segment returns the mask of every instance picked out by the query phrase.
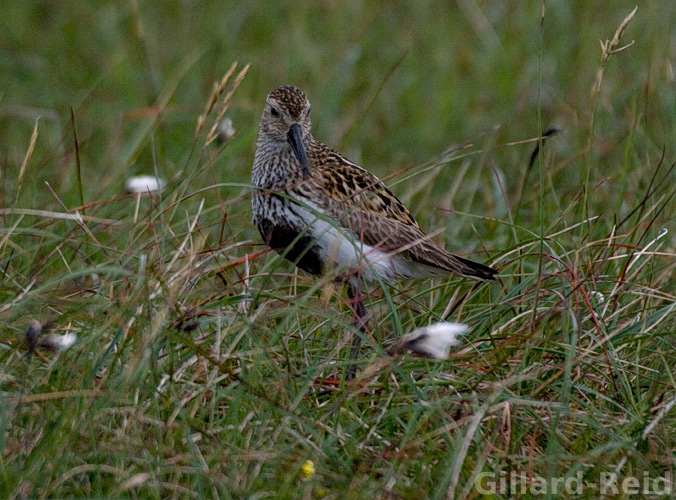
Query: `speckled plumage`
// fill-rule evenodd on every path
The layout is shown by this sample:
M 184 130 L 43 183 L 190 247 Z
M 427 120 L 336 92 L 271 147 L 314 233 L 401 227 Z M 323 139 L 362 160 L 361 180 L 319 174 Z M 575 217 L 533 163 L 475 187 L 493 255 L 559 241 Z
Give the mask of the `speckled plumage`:
M 314 274 L 334 273 L 343 275 L 356 272 L 367 281 L 379 279 L 389 282 L 404 278 L 421 278 L 456 274 L 482 280 L 493 279 L 494 269 L 448 253 L 426 236 L 408 210 L 376 176 L 348 160 L 331 148 L 315 140 L 311 133 L 310 104 L 302 90 L 291 86 L 275 88 L 268 96 L 260 123 L 252 176 L 253 191 L 252 200 L 253 219 L 267 244 L 303 269 Z

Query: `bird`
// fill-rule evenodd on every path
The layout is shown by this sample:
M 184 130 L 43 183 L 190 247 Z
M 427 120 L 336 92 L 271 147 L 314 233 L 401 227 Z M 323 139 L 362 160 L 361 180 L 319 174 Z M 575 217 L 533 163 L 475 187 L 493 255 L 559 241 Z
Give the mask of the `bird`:
M 417 279 L 455 275 L 481 280 L 494 280 L 498 270 L 447 252 L 426 235 L 406 207 L 379 178 L 312 136 L 310 115 L 311 105 L 305 93 L 299 87 L 287 85 L 274 89 L 267 97 L 260 121 L 251 177 L 253 222 L 267 245 L 299 268 L 313 275 L 330 276 L 346 284 L 350 307 L 353 313 L 353 326 L 362 332 L 366 332 L 367 314 L 361 295 L 361 282 L 381 282 L 390 284 L 403 279 Z M 358 355 L 360 338 L 357 334 L 353 339 L 351 357 Z

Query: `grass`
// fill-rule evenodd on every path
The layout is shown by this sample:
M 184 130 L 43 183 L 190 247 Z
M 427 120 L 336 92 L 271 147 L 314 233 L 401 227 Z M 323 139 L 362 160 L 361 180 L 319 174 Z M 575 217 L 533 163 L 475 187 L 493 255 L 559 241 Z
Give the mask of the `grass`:
M 293 2 L 230 4 L 214 1 L 144 3 L 71 1 L 61 5 L 35 1 L 1 6 L 0 135 L 2 139 L 0 201 L 0 324 L 0 498 L 515 498 L 509 491 L 482 494 L 475 482 L 480 473 L 522 477 L 529 489 L 539 479 L 580 478 L 594 485 L 576 496 L 597 498 L 604 474 L 617 474 L 618 499 L 633 496 L 622 480 L 674 477 L 676 413 L 674 191 L 676 96 L 673 92 L 676 8 L 664 2 L 642 3 L 615 48 L 635 44 L 604 59 L 597 40 L 609 41 L 635 4 L 546 3 L 544 19 L 539 3 L 479 3 Z M 327 280 L 311 278 L 265 249 L 250 221 L 249 178 L 258 120 L 266 92 L 285 82 L 303 86 L 312 101 L 315 135 L 380 175 L 445 247 L 500 268 L 500 280 L 492 284 L 436 280 L 366 288 L 371 331 L 360 359 L 362 377 L 355 384 L 337 383 L 346 367 L 352 329 L 345 297 Z M 472 330 L 449 361 L 435 363 L 409 356 L 386 359 L 383 351 L 405 332 L 444 319 L 467 323 Z M 25 335 L 31 320 L 49 323 L 49 332 L 78 334 L 76 345 L 61 353 L 28 349 Z M 161 176 L 170 182 L 161 196 L 122 195 L 125 179 L 137 173 Z M 221 113 L 232 119 L 236 135 L 223 143 L 208 136 Z M 213 86 L 233 67 L 211 109 L 206 108 Z M 552 125 L 561 131 L 541 144 L 538 137 Z M 546 496 L 528 489 L 522 497 Z

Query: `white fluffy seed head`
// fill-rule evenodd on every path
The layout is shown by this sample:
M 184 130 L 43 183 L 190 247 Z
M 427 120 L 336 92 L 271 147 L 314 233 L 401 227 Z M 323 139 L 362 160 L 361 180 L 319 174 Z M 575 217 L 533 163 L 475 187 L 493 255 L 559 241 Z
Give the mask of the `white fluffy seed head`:
M 219 138 L 224 139 L 222 140 L 228 139 L 234 136 L 237 131 L 234 129 L 232 120 L 229 118 L 225 118 L 219 123 L 218 130 L 218 134 Z
M 75 342 L 77 338 L 77 335 L 73 333 L 68 333 L 61 335 L 52 333 L 47 335 L 40 343 L 40 347 L 43 347 L 49 350 L 56 351 L 64 351 L 71 347 Z
M 130 177 L 126 182 L 125 188 L 127 193 L 142 193 L 140 194 L 158 192 L 163 190 L 166 185 L 166 181 L 158 177 L 147 175 L 140 175 L 138 176 Z
M 402 338 L 402 342 L 406 348 L 418 354 L 432 359 L 441 360 L 447 359 L 449 354 L 450 348 L 461 344 L 459 337 L 468 331 L 468 326 L 460 323 L 440 322 L 424 327 L 415 330 Z

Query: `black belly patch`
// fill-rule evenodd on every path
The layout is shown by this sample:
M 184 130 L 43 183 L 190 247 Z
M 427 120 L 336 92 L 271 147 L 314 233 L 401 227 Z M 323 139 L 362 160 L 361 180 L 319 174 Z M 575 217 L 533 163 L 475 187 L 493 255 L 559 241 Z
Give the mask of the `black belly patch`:
M 273 225 L 269 220 L 264 220 L 257 226 L 265 242 L 274 250 L 286 258 L 305 271 L 315 275 L 322 274 L 323 267 L 316 241 L 307 231 L 300 236 L 298 231 L 292 227 L 278 224 Z

